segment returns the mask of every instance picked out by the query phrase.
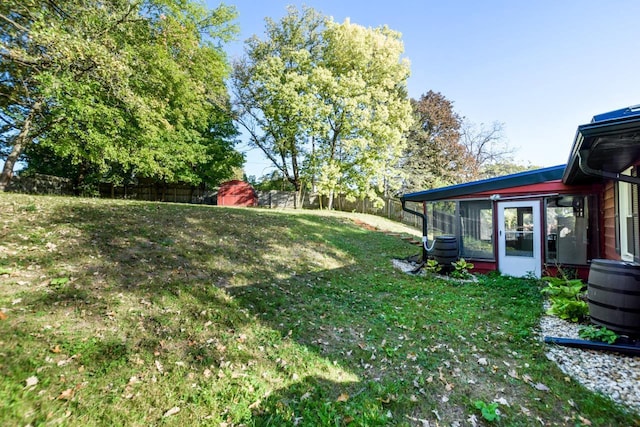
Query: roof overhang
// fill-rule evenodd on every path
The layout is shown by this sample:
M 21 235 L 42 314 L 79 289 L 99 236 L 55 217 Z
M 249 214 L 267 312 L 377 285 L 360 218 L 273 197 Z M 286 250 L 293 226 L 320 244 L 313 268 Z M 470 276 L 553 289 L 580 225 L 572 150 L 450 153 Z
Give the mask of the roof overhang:
M 416 202 L 444 200 L 458 198 L 472 195 L 478 193 L 492 192 L 514 187 L 537 184 L 549 181 L 558 180 L 562 177 L 565 169 L 565 165 L 557 166 L 534 170 L 503 176 L 445 187 L 428 190 L 419 192 L 409 193 L 402 196 L 400 200 Z
M 578 127 L 565 172 L 562 178 L 563 182 L 568 185 L 593 183 L 620 173 L 640 161 L 640 105 L 595 116 L 591 123 L 582 125 Z

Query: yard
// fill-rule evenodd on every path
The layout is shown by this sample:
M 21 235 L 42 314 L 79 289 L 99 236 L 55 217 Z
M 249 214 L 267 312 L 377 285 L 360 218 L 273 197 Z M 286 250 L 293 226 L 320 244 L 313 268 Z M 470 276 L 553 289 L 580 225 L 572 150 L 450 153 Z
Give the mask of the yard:
M 394 231 L 406 231 L 402 226 L 377 218 L 352 215 L 103 200 L 0 194 L 0 425 L 302 425 L 419 425 L 639 425 L 637 415 L 583 388 L 547 360 L 536 328 L 543 309 L 538 281 L 486 275 L 471 283 L 407 275 L 392 267 L 392 258 L 415 254 L 418 250 L 398 238 L 361 226 L 361 221 Z

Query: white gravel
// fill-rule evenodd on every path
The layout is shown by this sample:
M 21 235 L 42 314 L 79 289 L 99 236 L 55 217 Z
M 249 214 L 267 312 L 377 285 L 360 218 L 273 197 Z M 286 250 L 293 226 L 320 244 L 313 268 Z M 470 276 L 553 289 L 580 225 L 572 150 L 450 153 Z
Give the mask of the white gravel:
M 546 344 L 547 348 L 546 354 L 547 358 L 556 363 L 562 371 L 592 391 L 607 395 L 613 400 L 635 411 L 640 413 L 640 357 L 636 356 L 632 357 L 610 352 L 580 349 L 550 344 Z M 546 336 L 581 339 L 578 334 L 579 325 L 564 321 L 554 316 L 544 315 L 541 320 L 541 339 Z

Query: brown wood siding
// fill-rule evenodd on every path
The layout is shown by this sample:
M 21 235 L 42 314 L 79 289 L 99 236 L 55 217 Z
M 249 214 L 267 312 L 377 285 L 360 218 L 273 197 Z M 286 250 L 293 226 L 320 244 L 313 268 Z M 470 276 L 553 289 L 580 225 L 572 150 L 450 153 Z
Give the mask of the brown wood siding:
M 619 260 L 620 257 L 616 250 L 616 226 L 615 197 L 614 182 L 610 181 L 606 183 L 603 195 L 603 224 L 602 222 L 603 228 L 603 257 L 606 259 Z

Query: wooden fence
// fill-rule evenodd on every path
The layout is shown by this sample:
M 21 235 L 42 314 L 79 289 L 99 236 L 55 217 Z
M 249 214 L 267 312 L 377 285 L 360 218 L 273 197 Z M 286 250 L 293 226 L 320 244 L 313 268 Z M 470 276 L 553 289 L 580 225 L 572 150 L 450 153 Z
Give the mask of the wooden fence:
M 137 185 L 119 186 L 105 183 L 99 185 L 99 192 L 101 197 L 184 203 L 211 204 L 217 204 L 217 191 L 183 184 L 142 183 Z M 423 221 L 418 217 L 403 211 L 399 200 L 394 198 L 385 198 L 383 207 L 376 207 L 372 201 L 366 200 L 348 201 L 345 196 L 341 195 L 334 199 L 334 209 L 342 211 L 367 213 L 392 219 L 420 229 Z M 73 194 L 73 189 L 70 180 L 46 175 L 35 174 L 24 177 L 14 177 L 7 191 L 26 193 L 51 194 Z M 258 206 L 268 208 L 291 209 L 295 208 L 295 192 L 277 191 L 258 191 Z M 320 205 L 320 195 L 307 193 L 303 197 L 303 209 L 318 209 Z M 418 203 L 408 202 L 407 207 L 412 210 L 422 212 L 422 205 Z M 323 197 L 322 206 L 327 206 L 327 198 Z

